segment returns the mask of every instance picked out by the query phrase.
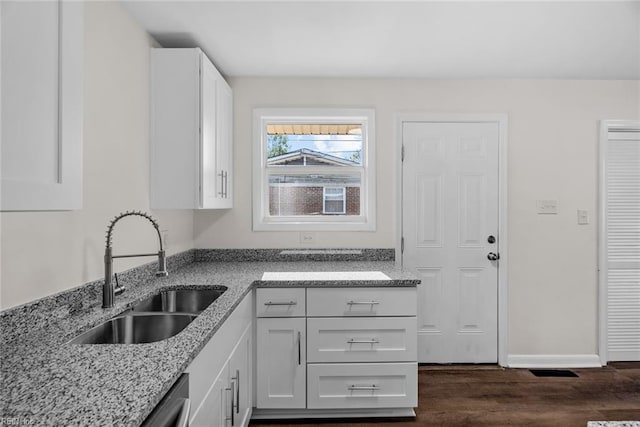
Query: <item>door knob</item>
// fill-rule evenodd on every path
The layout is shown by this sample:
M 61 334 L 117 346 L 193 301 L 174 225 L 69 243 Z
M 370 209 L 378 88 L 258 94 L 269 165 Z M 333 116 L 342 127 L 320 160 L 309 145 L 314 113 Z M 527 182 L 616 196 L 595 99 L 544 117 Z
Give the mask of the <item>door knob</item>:
M 492 252 L 490 252 L 489 254 L 488 252 L 487 258 L 491 261 L 496 261 L 500 259 L 500 255 Z

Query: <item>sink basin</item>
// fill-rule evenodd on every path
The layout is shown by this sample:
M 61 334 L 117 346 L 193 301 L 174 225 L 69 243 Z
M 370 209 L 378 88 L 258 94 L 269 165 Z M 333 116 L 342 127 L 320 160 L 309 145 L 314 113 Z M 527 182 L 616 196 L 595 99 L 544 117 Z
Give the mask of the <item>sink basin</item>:
M 131 310 L 135 312 L 143 312 L 194 313 L 199 313 L 204 310 L 224 292 L 226 288 L 222 289 L 189 289 L 167 290 L 156 294 L 132 306 Z
M 196 315 L 183 313 L 179 314 L 173 313 L 160 313 L 156 314 L 129 314 L 111 319 L 100 325 L 95 327 L 73 339 L 69 344 L 130 344 L 149 343 L 164 340 L 177 334 L 196 318 Z

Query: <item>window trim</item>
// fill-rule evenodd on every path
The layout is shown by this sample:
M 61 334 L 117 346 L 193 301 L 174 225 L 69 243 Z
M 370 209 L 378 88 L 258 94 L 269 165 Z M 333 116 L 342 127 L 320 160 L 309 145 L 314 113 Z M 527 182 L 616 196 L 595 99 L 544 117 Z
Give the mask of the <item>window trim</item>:
M 253 231 L 376 231 L 376 191 L 375 114 L 374 109 L 320 108 L 255 108 L 253 112 L 253 161 L 252 165 L 253 181 L 252 191 L 253 199 Z M 319 217 L 299 216 L 273 217 L 268 214 L 268 175 L 266 165 L 267 157 L 266 142 L 266 125 L 276 123 L 297 123 L 315 122 L 332 123 L 358 123 L 362 124 L 363 150 L 361 171 L 360 198 L 361 207 L 360 215 L 339 216 L 329 215 Z M 340 169 L 334 171 L 332 167 L 322 167 L 320 170 L 326 173 L 350 173 Z M 312 168 L 307 168 L 306 173 L 313 173 Z M 281 166 L 283 172 L 291 170 Z

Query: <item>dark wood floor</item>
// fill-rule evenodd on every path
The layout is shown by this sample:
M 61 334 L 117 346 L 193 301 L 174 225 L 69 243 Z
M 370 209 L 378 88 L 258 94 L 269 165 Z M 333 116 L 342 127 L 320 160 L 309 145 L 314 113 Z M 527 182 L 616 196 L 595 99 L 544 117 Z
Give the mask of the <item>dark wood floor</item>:
M 332 427 L 378 427 L 385 426 L 406 427 L 431 426 L 586 426 L 587 421 L 604 420 L 614 421 L 629 420 L 640 420 L 640 363 L 616 363 L 600 369 L 573 369 L 579 378 L 537 377 L 523 369 L 504 369 L 493 366 L 425 366 L 419 367 L 419 406 L 416 410 L 417 418 L 402 420 L 359 420 L 329 421 L 304 420 L 282 423 L 255 421 L 249 425 L 258 427 L 270 425 L 305 427 L 313 426 Z

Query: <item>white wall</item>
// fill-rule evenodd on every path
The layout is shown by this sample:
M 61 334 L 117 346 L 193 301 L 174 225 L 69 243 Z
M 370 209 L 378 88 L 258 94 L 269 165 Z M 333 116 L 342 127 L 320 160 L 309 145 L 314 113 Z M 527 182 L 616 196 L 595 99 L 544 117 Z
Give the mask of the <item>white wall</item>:
M 0 214 L 2 236 L 0 308 L 7 308 L 65 290 L 103 277 L 104 237 L 109 221 L 121 211 L 134 209 L 149 211 L 149 165 L 148 161 L 149 71 L 148 48 L 155 43 L 132 19 L 119 2 L 85 2 L 84 114 L 83 168 L 84 190 L 83 210 L 69 212 L 7 212 Z M 154 228 L 141 218 L 128 218 L 120 222 L 114 236 L 114 252 L 125 253 L 136 251 L 150 252 L 158 248 Z M 168 230 L 168 254 L 193 248 L 193 215 L 191 211 L 157 211 L 152 213 L 163 230 Z M 114 261 L 114 270 L 119 271 L 154 260 L 150 258 Z
M 278 79 L 236 78 L 229 81 L 234 91 L 235 175 L 235 210 L 219 212 L 205 211 L 195 213 L 195 244 L 197 248 L 262 248 L 301 247 L 298 233 L 251 232 L 251 181 L 252 109 L 256 107 L 285 106 L 330 106 L 373 107 L 376 111 L 378 173 L 377 206 L 378 224 L 376 232 L 318 233 L 316 247 L 396 247 L 395 224 L 397 216 L 395 186 L 397 146 L 394 115 L 399 112 L 464 113 L 505 113 L 509 114 L 508 169 L 509 191 L 509 354 L 595 354 L 597 339 L 597 151 L 598 121 L 602 119 L 630 119 L 640 117 L 638 81 L 594 81 L 512 80 L 490 81 L 385 79 Z M 537 199 L 558 199 L 559 214 L 555 216 L 536 215 Z M 589 210 L 590 224 L 578 226 L 576 222 L 577 208 Z

